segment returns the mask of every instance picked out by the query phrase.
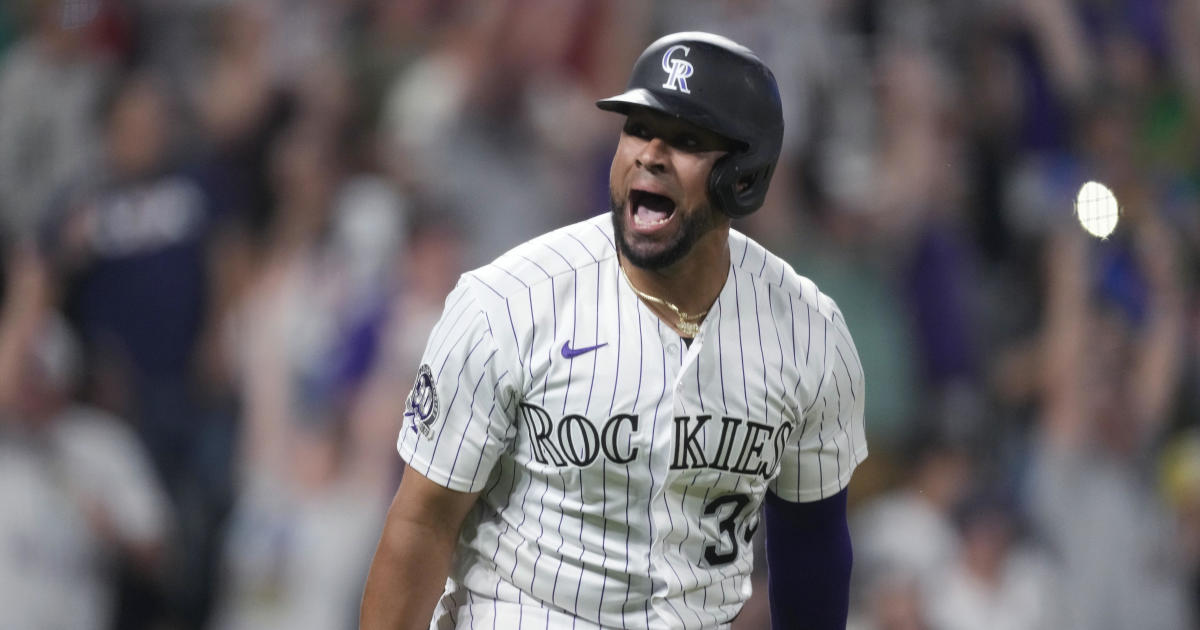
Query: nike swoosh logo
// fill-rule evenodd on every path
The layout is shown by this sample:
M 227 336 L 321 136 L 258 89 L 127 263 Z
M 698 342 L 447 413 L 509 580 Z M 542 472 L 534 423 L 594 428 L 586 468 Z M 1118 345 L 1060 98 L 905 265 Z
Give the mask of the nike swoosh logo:
M 561 349 L 561 353 L 564 359 L 571 359 L 592 351 L 607 345 L 607 343 L 603 343 L 591 346 L 576 348 L 570 348 L 570 341 L 565 341 Z

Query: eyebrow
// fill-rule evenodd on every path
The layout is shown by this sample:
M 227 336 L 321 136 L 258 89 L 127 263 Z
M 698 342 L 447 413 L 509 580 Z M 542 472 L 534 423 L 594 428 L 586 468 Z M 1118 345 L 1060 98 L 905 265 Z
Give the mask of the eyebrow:
M 631 112 L 627 117 L 626 123 L 635 122 L 648 126 L 658 135 L 669 137 L 674 137 L 683 134 L 693 134 L 707 150 L 735 151 L 741 148 L 740 143 L 715 132 L 675 116 L 651 110 L 645 110 L 638 113 Z

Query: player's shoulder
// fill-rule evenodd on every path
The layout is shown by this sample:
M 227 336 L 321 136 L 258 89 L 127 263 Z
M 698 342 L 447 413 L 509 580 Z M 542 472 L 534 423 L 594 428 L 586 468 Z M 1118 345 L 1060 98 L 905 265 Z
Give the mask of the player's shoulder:
M 570 274 L 614 258 L 615 250 L 611 222 L 606 214 L 559 228 L 531 239 L 509 250 L 491 262 L 464 274 L 464 279 L 482 287 L 484 294 L 503 299 L 527 292 L 533 287 L 559 276 Z
M 765 286 L 770 284 L 772 299 L 778 301 L 793 301 L 798 306 L 804 306 L 830 320 L 841 318 L 840 311 L 834 299 L 822 291 L 813 280 L 801 274 L 788 262 L 748 236 L 731 228 L 729 242 L 732 265 L 742 274 Z

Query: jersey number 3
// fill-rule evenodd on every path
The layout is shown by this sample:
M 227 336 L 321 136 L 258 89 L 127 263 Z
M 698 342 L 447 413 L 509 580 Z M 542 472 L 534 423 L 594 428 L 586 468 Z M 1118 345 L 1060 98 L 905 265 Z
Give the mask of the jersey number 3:
M 704 559 L 710 567 L 728 564 L 737 558 L 739 546 L 739 538 L 748 544 L 752 539 L 757 528 L 757 520 L 752 526 L 748 527 L 742 536 L 738 536 L 739 518 L 750 502 L 750 498 L 743 494 L 738 493 L 721 496 L 715 499 L 706 505 L 704 509 L 704 515 L 709 516 L 726 512 L 726 516 L 717 523 L 722 536 L 718 544 L 707 545 L 704 550 Z M 732 505 L 727 510 L 722 510 L 728 505 Z

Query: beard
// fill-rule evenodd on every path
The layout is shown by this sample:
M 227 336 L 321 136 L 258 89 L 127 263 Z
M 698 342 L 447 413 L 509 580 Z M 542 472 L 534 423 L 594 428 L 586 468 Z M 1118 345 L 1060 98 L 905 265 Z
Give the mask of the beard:
M 696 212 L 679 216 L 683 226 L 665 242 L 653 241 L 630 242 L 630 235 L 625 231 L 624 204 L 619 203 L 610 193 L 610 208 L 616 244 L 620 254 L 636 267 L 648 270 L 660 270 L 676 263 L 689 253 L 699 239 L 716 225 L 713 209 L 707 204 Z

